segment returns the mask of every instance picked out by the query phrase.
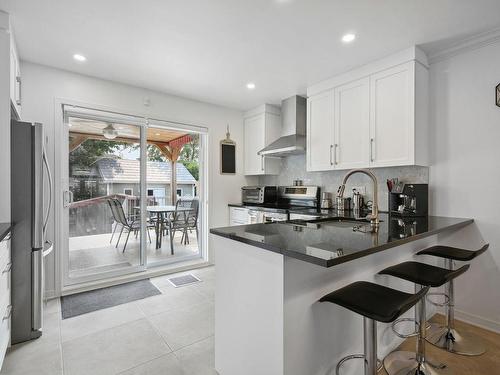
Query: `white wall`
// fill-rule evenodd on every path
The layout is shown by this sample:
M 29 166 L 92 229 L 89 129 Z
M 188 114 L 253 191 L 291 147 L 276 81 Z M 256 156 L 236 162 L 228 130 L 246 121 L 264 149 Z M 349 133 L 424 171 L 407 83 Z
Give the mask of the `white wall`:
M 57 147 L 54 137 L 54 108 L 56 98 L 65 99 L 114 108 L 124 113 L 137 114 L 147 114 L 153 118 L 182 122 L 207 127 L 209 131 L 209 227 L 224 226 L 228 223 L 227 203 L 240 201 L 240 187 L 250 183 L 255 183 L 257 179 L 249 180 L 243 176 L 243 132 L 242 113 L 238 111 L 126 85 L 85 76 L 34 64 L 22 62 L 23 82 L 23 120 L 43 122 L 49 138 L 49 155 L 53 167 L 55 158 L 62 157 L 56 153 Z M 230 124 L 231 138 L 237 142 L 237 175 L 219 175 L 219 141 L 225 138 L 226 124 Z M 53 292 L 55 285 L 55 270 L 54 255 L 47 262 L 46 292 Z M 54 239 L 53 218 L 48 236 Z M 143 101 L 146 96 L 150 98 L 150 107 L 144 106 Z M 56 244 L 56 251 L 61 251 L 61 244 Z
M 462 50 L 459 54 L 432 64 L 430 70 L 431 94 L 431 136 L 432 164 L 429 178 L 432 191 L 430 207 L 433 214 L 447 216 L 470 217 L 475 219 L 476 223 L 458 235 L 443 240 L 463 246 L 479 248 L 483 240 L 490 243 L 490 250 L 474 261 L 471 270 L 458 279 L 456 291 L 458 316 L 488 327 L 500 330 L 500 204 L 499 200 L 500 176 L 500 107 L 495 106 L 495 86 L 500 83 L 500 42 L 472 50 Z

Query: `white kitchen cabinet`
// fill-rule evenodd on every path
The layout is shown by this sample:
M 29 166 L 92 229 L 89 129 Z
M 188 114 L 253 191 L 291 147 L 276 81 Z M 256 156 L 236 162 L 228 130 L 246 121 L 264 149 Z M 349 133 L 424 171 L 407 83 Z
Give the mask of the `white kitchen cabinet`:
M 418 134 L 427 133 L 427 105 L 422 106 L 427 98 L 427 93 L 422 90 L 427 87 L 427 69 L 414 61 L 399 65 L 370 76 L 370 96 L 371 100 L 370 115 L 370 166 L 375 167 L 410 165 L 427 165 L 427 138 Z M 418 116 L 426 117 L 420 124 Z M 420 101 L 416 102 L 418 96 Z
M 230 226 L 241 225 L 250 224 L 249 209 L 242 207 L 229 207 Z
M 333 169 L 334 125 L 334 94 L 333 89 L 325 92 L 312 96 L 307 99 L 307 145 L 306 149 L 307 167 L 307 171 L 317 171 Z
M 11 302 L 11 276 L 10 278 L 11 269 L 10 235 L 8 235 L 4 240 L 0 241 L 0 368 L 1 368 L 7 349 L 10 343 L 11 331 L 11 313 L 12 309 Z
M 369 144 L 367 141 L 367 136 L 369 132 L 370 118 L 370 82 L 368 78 L 364 78 L 344 85 L 339 86 L 334 89 L 334 115 L 335 119 L 334 126 L 334 136 L 333 161 L 335 169 L 341 169 L 362 168 L 366 166 L 369 158 Z
M 19 58 L 17 52 L 16 45 L 11 31 L 10 38 L 10 93 L 11 103 L 17 114 L 18 118 L 21 118 L 22 90 L 22 83 Z
M 281 131 L 281 123 L 280 108 L 266 104 L 251 111 L 246 112 L 244 116 L 244 167 L 245 175 L 256 175 L 279 174 L 281 165 L 281 161 L 279 158 L 265 157 L 258 154 L 259 151 L 280 137 Z
M 428 67 L 425 55 L 418 48 L 414 47 L 398 54 L 320 83 L 308 88 L 308 134 L 307 167 L 308 171 L 413 165 L 428 166 Z M 333 101 L 329 101 L 333 93 Z

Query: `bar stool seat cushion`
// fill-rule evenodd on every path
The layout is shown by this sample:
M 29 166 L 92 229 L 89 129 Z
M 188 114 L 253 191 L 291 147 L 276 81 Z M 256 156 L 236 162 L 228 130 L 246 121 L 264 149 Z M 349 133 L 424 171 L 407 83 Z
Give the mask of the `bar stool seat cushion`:
M 376 284 L 364 281 L 358 281 L 344 287 L 326 295 L 320 299 L 320 302 L 329 302 L 337 304 L 363 316 L 381 322 L 389 323 L 393 321 L 412 307 L 424 296 L 428 289 L 426 287 L 416 294 L 410 294 L 397 290 Z
M 420 285 L 434 287 L 438 287 L 443 285 L 465 272 L 470 266 L 466 265 L 456 270 L 450 270 L 422 263 L 412 261 L 408 261 L 387 268 L 379 272 L 379 274 L 391 275 Z
M 489 248 L 489 244 L 485 244 L 481 249 L 475 251 L 452 247 L 446 246 L 433 246 L 423 250 L 417 253 L 419 255 L 431 255 L 447 259 L 450 259 L 458 261 L 470 261 L 484 252 Z

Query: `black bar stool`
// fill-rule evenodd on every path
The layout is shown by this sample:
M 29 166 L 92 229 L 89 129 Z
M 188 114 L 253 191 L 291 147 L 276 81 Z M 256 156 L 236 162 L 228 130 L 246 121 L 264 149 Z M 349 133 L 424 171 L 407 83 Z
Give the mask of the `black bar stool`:
M 357 281 L 320 298 L 320 302 L 330 302 L 341 306 L 359 314 L 364 317 L 364 354 L 350 355 L 340 360 L 336 367 L 336 374 L 338 375 L 341 366 L 345 361 L 356 358 L 364 358 L 364 375 L 376 375 L 378 370 L 382 367 L 378 364 L 377 355 L 377 321 L 387 323 L 392 322 L 412 307 L 425 296 L 429 288 L 424 288 L 415 294 L 410 294 L 376 284 L 364 281 Z
M 451 279 L 445 286 L 445 302 L 441 304 L 430 301 L 429 302 L 437 305 L 446 307 L 446 325 L 442 326 L 437 324 L 432 324 L 427 337 L 427 341 L 434 345 L 453 353 L 472 356 L 483 354 L 486 350 L 486 346 L 481 339 L 474 335 L 458 331 L 455 327 L 454 316 L 454 283 Z M 430 255 L 439 257 L 445 259 L 446 267 L 450 270 L 454 270 L 453 261 L 460 261 L 465 262 L 470 261 L 486 251 L 490 244 L 486 244 L 481 249 L 474 251 L 458 248 L 446 246 L 434 246 L 416 253 L 419 255 Z M 432 293 L 438 295 L 444 293 Z
M 416 353 L 405 351 L 395 351 L 388 355 L 384 360 L 384 366 L 389 375 L 403 374 L 433 375 L 450 373 L 445 365 L 434 363 L 427 358 L 425 352 L 425 346 L 427 326 L 425 298 L 422 298 L 416 308 L 418 321 L 417 324 L 418 329 L 417 348 Z M 416 283 L 416 289 L 425 290 L 427 291 L 429 287 L 439 287 L 462 274 L 470 267 L 466 265 L 456 270 L 450 270 L 421 263 L 410 261 L 389 267 L 379 272 L 379 274 L 390 275 L 412 282 Z

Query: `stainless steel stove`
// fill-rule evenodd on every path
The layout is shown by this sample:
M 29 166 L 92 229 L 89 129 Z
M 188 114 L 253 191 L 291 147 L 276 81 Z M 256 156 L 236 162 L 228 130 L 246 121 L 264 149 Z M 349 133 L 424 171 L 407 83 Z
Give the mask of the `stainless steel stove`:
M 250 210 L 249 214 L 251 217 L 251 223 L 269 223 L 279 221 L 286 221 L 290 219 L 310 220 L 320 217 L 309 213 L 305 215 L 298 212 L 309 209 L 314 211 L 319 208 L 320 190 L 319 186 L 280 186 L 278 189 L 278 195 L 276 203 L 270 203 L 257 205 L 247 206 Z

